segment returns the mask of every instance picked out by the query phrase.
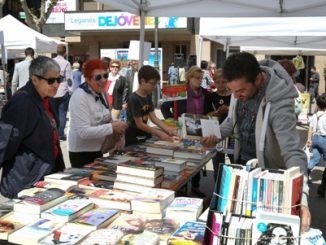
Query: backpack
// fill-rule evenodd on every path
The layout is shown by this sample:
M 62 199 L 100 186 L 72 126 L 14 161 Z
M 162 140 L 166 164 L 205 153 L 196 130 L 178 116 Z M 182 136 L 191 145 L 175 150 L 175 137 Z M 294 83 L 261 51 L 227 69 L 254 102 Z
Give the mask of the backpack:
M 18 137 L 19 133 L 18 129 L 15 128 L 11 125 L 0 121 L 0 168 L 5 160 L 7 160 L 8 156 L 10 156 L 13 154 L 10 152 L 10 148 L 7 146 L 13 144 L 18 141 Z

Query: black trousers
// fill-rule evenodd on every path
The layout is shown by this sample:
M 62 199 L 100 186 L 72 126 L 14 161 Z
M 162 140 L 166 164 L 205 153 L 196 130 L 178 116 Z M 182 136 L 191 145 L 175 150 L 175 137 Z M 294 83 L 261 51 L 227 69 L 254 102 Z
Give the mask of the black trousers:
M 77 168 L 82 167 L 87 164 L 94 162 L 95 159 L 103 156 L 104 155 L 100 152 L 102 151 L 92 152 L 70 152 L 69 150 L 69 156 L 70 162 L 72 167 L 76 167 Z

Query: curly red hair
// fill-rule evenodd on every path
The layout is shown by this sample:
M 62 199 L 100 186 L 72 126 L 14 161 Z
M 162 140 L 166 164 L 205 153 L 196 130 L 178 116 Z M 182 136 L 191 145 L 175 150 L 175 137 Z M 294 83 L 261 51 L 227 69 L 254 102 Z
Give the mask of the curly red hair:
M 83 73 L 85 78 L 91 78 L 92 76 L 92 72 L 97 69 L 101 69 L 105 70 L 105 65 L 103 61 L 99 59 L 94 59 L 87 61 L 83 67 Z

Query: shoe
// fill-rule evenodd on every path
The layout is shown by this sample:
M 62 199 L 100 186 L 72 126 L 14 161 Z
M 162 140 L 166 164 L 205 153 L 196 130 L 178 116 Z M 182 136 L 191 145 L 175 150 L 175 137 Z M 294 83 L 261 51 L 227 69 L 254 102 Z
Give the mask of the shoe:
M 204 198 L 206 195 L 202 192 L 200 191 L 198 187 L 192 187 L 191 192 L 196 196 L 200 198 Z
M 61 136 L 59 136 L 59 140 L 62 141 L 66 141 L 66 139 L 67 139 L 65 135 Z
M 325 196 L 326 186 L 324 184 L 320 184 L 317 189 L 317 194 L 320 196 L 318 197 L 324 198 Z

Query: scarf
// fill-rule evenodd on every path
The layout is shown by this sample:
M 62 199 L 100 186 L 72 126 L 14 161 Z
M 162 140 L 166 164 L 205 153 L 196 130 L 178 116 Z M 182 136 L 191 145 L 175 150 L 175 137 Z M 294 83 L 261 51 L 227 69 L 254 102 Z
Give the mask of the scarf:
M 103 104 L 105 108 L 109 109 L 109 107 L 106 101 L 101 93 L 99 94 L 96 93 L 91 90 L 91 89 L 86 82 L 81 84 L 80 83 L 79 88 L 80 88 L 84 90 L 85 92 L 94 96 L 95 101 L 100 100 L 102 104 Z
M 187 113 L 194 114 L 203 115 L 204 113 L 204 98 L 203 89 L 200 87 L 198 95 L 194 90 L 191 89 L 189 85 L 188 84 L 187 93 Z

